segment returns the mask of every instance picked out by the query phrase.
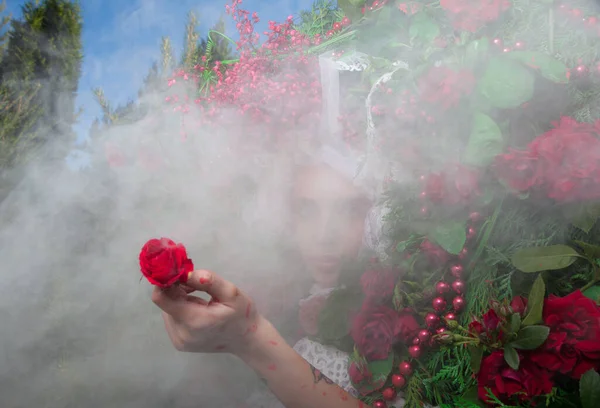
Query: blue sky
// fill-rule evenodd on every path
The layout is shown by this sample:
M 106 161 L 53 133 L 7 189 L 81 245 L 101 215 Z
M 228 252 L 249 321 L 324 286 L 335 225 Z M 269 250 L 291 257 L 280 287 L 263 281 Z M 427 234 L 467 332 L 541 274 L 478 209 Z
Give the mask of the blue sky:
M 95 101 L 92 92 L 94 87 L 102 87 L 110 103 L 114 106 L 124 103 L 135 97 L 145 75 L 152 62 L 159 59 L 161 36 L 169 36 L 172 40 L 175 52 L 179 54 L 183 44 L 185 22 L 189 11 L 194 11 L 199 19 L 199 32 L 205 32 L 225 11 L 226 0 L 135 0 L 131 1 L 117 0 L 80 0 L 84 19 L 83 34 L 84 62 L 77 103 L 84 111 L 75 129 L 78 135 L 79 141 L 84 141 L 90 126 L 94 119 L 101 116 L 101 109 Z M 264 31 L 268 20 L 282 21 L 289 15 L 296 15 L 299 11 L 310 7 L 312 0 L 287 0 L 281 1 L 245 0 L 242 8 L 258 12 L 261 22 L 259 26 L 260 32 Z M 20 16 L 23 0 L 8 0 L 8 11 L 15 17 Z

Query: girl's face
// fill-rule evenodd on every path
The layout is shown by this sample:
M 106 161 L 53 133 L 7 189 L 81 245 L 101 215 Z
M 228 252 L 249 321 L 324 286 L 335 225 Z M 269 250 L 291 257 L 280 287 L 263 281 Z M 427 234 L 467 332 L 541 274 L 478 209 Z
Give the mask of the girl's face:
M 325 287 L 332 287 L 337 284 L 343 260 L 356 257 L 361 247 L 364 230 L 364 223 L 370 204 L 368 198 L 349 180 L 324 164 L 302 168 L 297 172 L 292 194 L 293 226 L 293 235 L 306 265 L 316 282 Z

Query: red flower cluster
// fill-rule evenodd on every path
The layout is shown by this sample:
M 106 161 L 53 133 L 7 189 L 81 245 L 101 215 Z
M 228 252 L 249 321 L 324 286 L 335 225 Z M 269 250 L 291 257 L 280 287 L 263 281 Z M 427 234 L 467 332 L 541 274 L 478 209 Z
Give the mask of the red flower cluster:
M 193 271 L 194 267 L 192 260 L 187 257 L 186 249 L 182 244 L 178 244 L 167 238 L 151 239 L 143 246 L 139 255 L 139 262 L 142 274 L 146 277 L 148 281 L 154 285 L 161 287 L 168 287 L 179 281 L 186 283 L 188 273 Z
M 562 117 L 558 123 L 554 123 L 554 128 L 533 140 L 525 151 L 513 150 L 497 157 L 494 166 L 498 177 L 512 189 L 521 193 L 536 189 L 544 192 L 548 197 L 560 202 L 584 200 L 591 200 L 600 198 L 600 133 L 600 120 L 593 124 L 589 123 L 581 123 L 569 117 Z
M 425 179 L 424 189 L 422 193 L 422 197 L 433 203 L 438 204 L 455 205 L 469 201 L 479 194 L 479 176 L 477 172 L 471 169 L 461 165 L 456 166 L 443 172 L 429 174 Z
M 487 24 L 498 19 L 502 13 L 509 9 L 511 5 L 510 0 L 440 0 L 441 7 L 446 10 L 455 29 L 473 32 L 477 31 Z
M 543 323 L 550 328 L 550 333 L 544 344 L 538 349 L 520 353 L 520 364 L 518 370 L 511 369 L 505 362 L 502 351 L 496 351 L 483 359 L 478 376 L 478 389 L 480 400 L 489 401 L 488 389 L 502 402 L 509 403 L 515 400 L 531 402 L 532 398 L 550 393 L 555 384 L 555 380 L 558 375 L 564 375 L 578 380 L 586 371 L 600 369 L 600 307 L 592 300 L 586 297 L 578 290 L 564 297 L 551 296 L 545 300 L 543 311 Z M 490 310 L 479 320 L 473 321 L 469 327 L 471 332 L 487 342 L 501 341 L 502 335 L 501 329 L 505 322 L 494 310 Z M 512 312 L 524 315 L 527 305 L 526 299 L 518 297 L 511 302 Z
M 475 77 L 471 71 L 466 70 L 456 71 L 443 66 L 438 67 L 434 66 L 428 70 L 426 74 L 420 77 L 418 84 L 422 100 L 429 103 L 440 106 L 444 109 L 448 109 L 458 104 L 463 96 L 470 95 L 475 86 L 476 82 Z
M 531 360 L 541 367 L 551 372 L 565 374 L 577 379 L 590 369 L 600 369 L 600 307 L 592 300 L 585 296 L 578 290 L 564 297 L 550 296 L 545 302 L 543 312 L 544 324 L 550 328 L 550 333 L 548 339 L 540 349 L 534 351 L 530 356 Z
M 394 343 L 401 341 L 406 342 L 417 334 L 420 327 L 412 312 L 404 312 L 400 313 L 384 304 L 391 299 L 400 271 L 389 268 L 382 267 L 375 264 L 361 276 L 360 282 L 365 298 L 362 307 L 352 321 L 351 335 L 359 351 L 368 361 L 385 359 L 389 354 Z

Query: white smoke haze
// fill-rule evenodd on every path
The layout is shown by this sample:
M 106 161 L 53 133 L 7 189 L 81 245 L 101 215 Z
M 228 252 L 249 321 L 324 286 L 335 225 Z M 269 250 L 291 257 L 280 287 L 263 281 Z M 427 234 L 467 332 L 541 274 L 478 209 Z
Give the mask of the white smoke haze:
M 24 181 L 0 206 L 0 408 L 203 407 L 242 407 L 246 398 L 261 384 L 257 378 L 234 357 L 180 353 L 173 348 L 164 329 L 160 311 L 150 300 L 151 286 L 140 275 L 137 257 L 143 244 L 150 238 L 165 236 L 184 243 L 197 268 L 210 268 L 249 291 L 262 286 L 262 297 L 283 296 L 272 288 L 282 288 L 288 280 L 304 283 L 308 277 L 295 276 L 294 262 L 278 244 L 286 229 L 286 195 L 289 188 L 290 157 L 273 155 L 236 155 L 234 147 L 244 131 L 243 126 L 224 120 L 219 134 L 196 127 L 184 143 L 180 139 L 180 124 L 177 117 L 163 111 L 166 105 L 154 106 L 145 118 L 132 124 L 111 127 L 92 148 L 90 167 L 74 173 L 61 164 L 31 163 Z M 126 164 L 121 167 L 108 167 L 105 156 L 105 143 L 115 145 L 126 157 L 138 155 L 142 144 L 150 155 L 165 163 L 146 167 Z M 451 140 L 444 145 L 427 146 L 428 168 L 443 168 L 442 161 L 451 160 Z M 161 7 L 145 8 L 138 21 L 153 21 L 161 27 Z M 425 164 L 406 164 L 400 174 L 409 179 Z M 239 189 L 224 189 L 233 180 L 241 180 Z M 289 293 L 288 303 L 293 304 L 299 293 Z M 123 24 L 129 27 L 130 18 L 124 15 Z M 136 52 L 132 49 L 130 61 L 136 61 Z M 300 135 L 305 129 L 288 129 Z M 152 95 L 162 102 L 165 95 Z M 108 62 L 112 70 L 117 62 Z M 300 291 L 301 284 L 290 289 Z

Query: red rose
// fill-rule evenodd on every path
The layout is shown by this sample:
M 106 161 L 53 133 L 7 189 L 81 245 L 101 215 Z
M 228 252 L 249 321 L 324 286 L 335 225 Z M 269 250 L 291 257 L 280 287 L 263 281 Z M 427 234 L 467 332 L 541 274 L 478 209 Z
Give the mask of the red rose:
M 463 201 L 468 200 L 479 193 L 479 177 L 477 172 L 467 167 L 461 165 L 457 165 L 456 169 L 453 176 L 455 181 L 454 182 L 455 189 L 459 196 Z
M 313 336 L 318 335 L 318 319 L 321 312 L 325 306 L 327 301 L 327 296 L 323 295 L 316 295 L 300 301 L 299 314 L 299 321 L 302 328 L 306 334 Z
M 449 253 L 439 246 L 426 239 L 422 242 L 420 246 L 420 250 L 428 257 L 429 261 L 435 264 L 440 265 L 447 263 L 449 261 L 450 257 Z
M 360 281 L 363 292 L 368 298 L 377 298 L 384 300 L 390 298 L 393 294 L 398 274 L 391 269 L 370 269 L 361 276 Z
M 478 396 L 482 401 L 491 403 L 489 398 L 487 389 L 502 402 L 507 403 L 511 403 L 513 399 L 522 402 L 529 401 L 534 397 L 548 394 L 552 391 L 553 385 L 551 373 L 537 366 L 527 359 L 521 356 L 521 361 L 518 370 L 514 370 L 506 364 L 502 351 L 496 351 L 482 360 L 480 371 L 477 376 L 478 388 Z
M 538 161 L 535 154 L 525 151 L 512 150 L 507 153 L 495 157 L 494 169 L 497 177 L 503 181 L 512 189 L 519 192 L 524 192 L 528 190 L 539 183 L 539 176 L 540 172 L 538 168 Z
M 367 365 L 363 362 L 352 361 L 349 366 L 348 370 L 349 376 L 353 384 L 357 385 L 369 380 L 372 378 L 372 374 L 369 370 Z
M 446 67 L 438 67 L 434 66 L 427 71 L 418 81 L 418 86 L 423 100 L 429 103 L 441 106 L 444 109 L 448 109 L 458 104 L 463 96 L 471 94 L 476 82 L 475 78 L 472 72 L 467 70 L 455 71 Z
M 398 337 L 401 332 L 401 327 L 398 313 L 394 310 L 385 306 L 373 306 L 365 303 L 362 309 L 354 318 L 352 322 L 351 335 L 359 352 L 369 361 L 386 359 L 391 351 L 391 347 Z
M 421 328 L 415 317 L 414 312 L 406 309 L 398 314 L 398 321 L 400 325 L 400 331 L 399 338 L 405 343 L 407 343 L 413 339 L 417 335 Z
M 579 379 L 583 373 L 591 369 L 600 369 L 600 320 L 600 307 L 592 300 L 585 296 L 578 290 L 564 297 L 551 296 L 545 300 L 543 311 L 544 324 L 550 328 L 550 333 L 548 338 L 541 348 L 534 351 L 529 358 L 541 367 L 554 372 L 558 371 L 564 374 L 568 374 L 575 379 Z
M 192 260 L 187 257 L 186 250 L 182 244 L 177 244 L 173 241 L 167 238 L 151 239 L 143 246 L 139 255 L 139 261 L 142 274 L 146 277 L 148 281 L 154 285 L 161 287 L 168 287 L 179 281 L 186 282 L 188 273 L 193 271 L 194 267 Z
M 528 301 L 527 299 L 521 296 L 517 296 L 512 299 L 512 300 L 510 305 L 513 313 L 517 313 L 521 315 L 522 317 L 526 314 L 525 313 L 527 307 Z
M 494 341 L 498 339 L 500 333 L 496 332 L 500 326 L 501 321 L 497 313 L 492 308 L 488 312 L 483 315 L 481 319 L 474 319 L 469 325 L 469 330 L 476 335 L 485 337 L 489 339 L 490 341 Z

